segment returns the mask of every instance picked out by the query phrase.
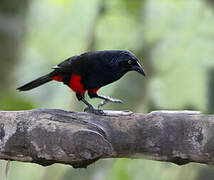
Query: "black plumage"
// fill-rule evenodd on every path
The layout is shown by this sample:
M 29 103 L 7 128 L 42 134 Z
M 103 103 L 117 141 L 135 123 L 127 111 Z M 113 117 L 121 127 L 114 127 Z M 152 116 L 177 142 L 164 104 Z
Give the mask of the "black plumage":
M 107 50 L 103 51 L 99 51 L 89 52 L 71 57 L 62 62 L 53 68 L 52 72 L 37 79 L 18 88 L 17 89 L 21 91 L 26 91 L 34 88 L 53 80 L 57 81 L 62 82 L 71 88 L 75 92 L 78 99 L 82 101 L 88 106 L 85 110 L 96 113 L 103 113 L 103 110 L 94 109 L 91 104 L 86 101 L 84 97 L 85 92 L 88 91 L 89 96 L 92 98 L 99 98 L 105 100 L 99 105 L 101 106 L 110 101 L 110 102 L 121 103 L 120 99 L 114 99 L 107 97 L 103 96 L 99 96 L 97 93 L 98 89 L 119 79 L 126 73 L 133 70 L 136 71 L 145 76 L 144 71 L 142 67 L 139 63 L 137 57 L 129 51 L 125 50 Z

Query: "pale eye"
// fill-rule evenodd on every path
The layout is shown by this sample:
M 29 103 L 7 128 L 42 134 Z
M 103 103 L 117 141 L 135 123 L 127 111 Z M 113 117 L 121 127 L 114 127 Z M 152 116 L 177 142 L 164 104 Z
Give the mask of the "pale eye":
M 132 60 L 128 60 L 128 64 L 132 64 Z

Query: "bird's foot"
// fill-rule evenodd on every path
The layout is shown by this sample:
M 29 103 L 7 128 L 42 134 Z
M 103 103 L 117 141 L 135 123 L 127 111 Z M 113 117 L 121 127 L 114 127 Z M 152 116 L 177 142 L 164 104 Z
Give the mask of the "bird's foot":
M 92 113 L 98 115 L 103 115 L 104 113 L 104 111 L 99 109 L 96 109 L 92 107 L 86 107 L 84 110 L 84 112 Z
M 98 105 L 98 109 L 103 106 L 109 102 L 116 103 L 122 103 L 120 104 L 124 103 L 119 99 L 107 98 L 109 99 L 106 99 L 103 101 Z

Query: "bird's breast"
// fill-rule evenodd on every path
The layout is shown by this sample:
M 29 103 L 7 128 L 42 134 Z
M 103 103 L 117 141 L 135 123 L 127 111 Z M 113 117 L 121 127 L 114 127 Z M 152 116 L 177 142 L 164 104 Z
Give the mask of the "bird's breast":
M 90 73 L 86 74 L 82 80 L 85 89 L 89 89 L 100 88 L 117 80 L 121 78 L 122 76 L 121 74 L 117 74 L 117 72 L 107 71 L 109 70 L 104 71 L 106 70 L 100 71 L 96 70 L 95 72 L 91 71 Z

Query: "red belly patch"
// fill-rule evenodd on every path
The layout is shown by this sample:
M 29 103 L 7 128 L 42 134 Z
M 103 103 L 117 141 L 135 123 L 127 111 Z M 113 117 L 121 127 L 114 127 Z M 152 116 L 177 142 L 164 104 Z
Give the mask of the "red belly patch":
M 88 90 L 90 93 L 97 94 L 97 91 L 100 89 L 98 88 L 93 88 L 95 89 L 90 89 Z
M 84 94 L 85 92 L 85 90 L 83 88 L 83 84 L 81 82 L 81 78 L 82 80 L 81 76 L 73 74 L 70 80 L 70 84 L 69 82 L 70 87 L 73 91 L 78 92 Z
M 62 76 L 58 75 L 60 76 L 55 76 L 51 79 L 58 81 L 58 82 L 62 82 Z

